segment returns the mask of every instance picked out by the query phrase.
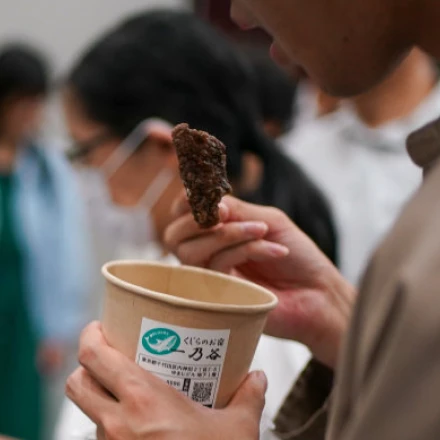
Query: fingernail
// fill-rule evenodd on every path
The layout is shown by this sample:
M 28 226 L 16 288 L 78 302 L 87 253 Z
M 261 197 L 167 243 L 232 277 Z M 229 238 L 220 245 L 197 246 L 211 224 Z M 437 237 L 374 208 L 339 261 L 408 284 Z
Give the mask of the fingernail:
M 268 242 L 267 241 L 266 246 L 266 247 L 270 254 L 274 257 L 280 258 L 286 256 L 290 253 L 289 249 L 285 246 L 276 243 Z
M 223 221 L 227 220 L 227 219 L 229 215 L 229 208 L 222 202 L 218 205 L 219 211 L 220 220 Z
M 268 382 L 266 374 L 262 371 L 261 370 L 259 371 L 254 372 L 254 379 L 263 390 L 266 391 L 268 386 Z
M 265 223 L 261 222 L 245 222 L 240 225 L 245 233 L 252 237 L 257 236 L 261 236 L 265 234 L 268 230 L 268 226 Z

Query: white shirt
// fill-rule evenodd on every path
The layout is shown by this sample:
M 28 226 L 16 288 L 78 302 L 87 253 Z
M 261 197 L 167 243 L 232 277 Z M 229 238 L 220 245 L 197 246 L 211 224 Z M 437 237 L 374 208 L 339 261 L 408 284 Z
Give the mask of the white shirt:
M 351 283 L 358 284 L 370 255 L 389 229 L 407 201 L 420 184 L 422 178 L 420 170 L 411 162 L 405 148 L 406 137 L 412 132 L 429 122 L 432 118 L 440 113 L 440 86 L 437 86 L 430 95 L 410 116 L 386 124 L 378 128 L 370 128 L 361 122 L 350 105 L 343 105 L 341 109 L 331 114 L 304 124 L 282 141 L 285 151 L 300 164 L 326 195 L 331 205 L 339 233 L 340 245 L 340 270 Z

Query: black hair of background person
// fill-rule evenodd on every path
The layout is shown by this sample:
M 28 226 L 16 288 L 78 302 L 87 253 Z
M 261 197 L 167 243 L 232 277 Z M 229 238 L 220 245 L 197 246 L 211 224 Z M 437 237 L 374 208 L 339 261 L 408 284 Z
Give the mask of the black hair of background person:
M 228 149 L 228 172 L 232 183 L 241 177 L 244 153 L 251 152 L 264 162 L 264 174 L 261 188 L 246 199 L 260 204 L 276 206 L 284 211 L 335 261 L 337 247 L 335 229 L 327 203 L 322 195 L 298 167 L 282 154 L 260 129 L 261 116 L 258 111 L 257 97 L 252 69 L 244 60 L 243 56 L 221 35 L 207 24 L 191 14 L 172 11 L 152 11 L 131 17 L 106 34 L 85 53 L 70 73 L 67 82 L 80 99 L 88 117 L 93 121 L 101 123 L 116 135 L 124 139 L 143 118 L 159 117 L 173 124 L 187 122 L 192 127 L 210 132 L 223 141 Z
M 49 86 L 49 70 L 45 59 L 38 51 L 26 45 L 20 44 L 11 44 L 0 48 L 0 104 L 11 98 L 43 96 L 48 92 Z
M 259 48 L 245 48 L 244 53 L 248 60 L 252 68 L 255 81 L 255 85 L 257 94 L 259 109 L 264 121 L 277 122 L 285 133 L 292 128 L 296 111 L 296 104 L 297 81 L 289 76 L 271 60 L 266 51 Z

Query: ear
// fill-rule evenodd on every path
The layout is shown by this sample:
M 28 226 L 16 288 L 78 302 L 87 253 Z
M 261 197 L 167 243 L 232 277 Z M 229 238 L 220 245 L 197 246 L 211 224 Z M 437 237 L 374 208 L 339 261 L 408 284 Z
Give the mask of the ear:
M 154 145 L 158 152 L 165 157 L 165 161 L 167 166 L 173 169 L 177 168 L 178 164 L 177 156 L 174 145 L 172 139 L 171 131 L 162 129 L 158 127 L 159 128 L 151 128 L 148 135 L 147 139 L 150 145 Z

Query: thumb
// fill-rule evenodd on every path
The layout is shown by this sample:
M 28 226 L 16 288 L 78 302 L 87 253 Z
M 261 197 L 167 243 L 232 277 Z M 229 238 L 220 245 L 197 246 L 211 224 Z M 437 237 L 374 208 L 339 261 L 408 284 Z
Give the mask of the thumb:
M 267 379 L 265 373 L 261 371 L 259 371 L 249 374 L 233 398 L 228 407 L 228 409 L 235 411 L 239 410 L 252 413 L 255 418 L 260 421 L 265 404 L 265 394 L 267 390 Z
M 290 228 L 292 224 L 291 220 L 280 210 L 265 206 L 249 203 L 231 196 L 225 196 L 222 200 L 221 221 L 234 222 L 259 221 L 266 223 L 271 231 L 285 229 L 286 227 Z

